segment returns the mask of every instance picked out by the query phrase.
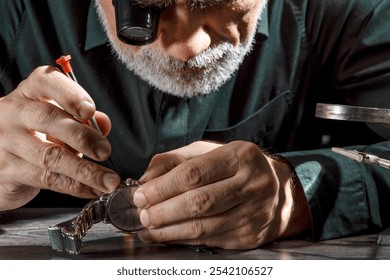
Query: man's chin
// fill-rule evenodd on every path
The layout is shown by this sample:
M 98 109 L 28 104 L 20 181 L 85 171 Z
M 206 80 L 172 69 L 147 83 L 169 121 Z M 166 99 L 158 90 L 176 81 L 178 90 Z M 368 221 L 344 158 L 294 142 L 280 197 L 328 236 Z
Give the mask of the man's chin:
M 222 75 L 213 69 L 199 69 L 196 71 L 189 71 L 172 70 L 166 71 L 161 67 L 156 66 L 151 68 L 146 65 L 142 65 L 143 67 L 136 66 L 132 63 L 130 64 L 128 60 L 126 64 L 131 71 L 154 88 L 170 95 L 183 98 L 189 98 L 207 95 L 218 89 L 220 87 L 231 77 L 232 73 L 224 73 Z
M 153 82 L 147 81 L 150 85 L 159 90 L 170 95 L 182 98 L 190 98 L 207 95 L 219 88 L 223 84 L 219 85 L 214 84 L 199 82 L 200 81 L 194 82 L 189 82 L 184 80 L 179 82 L 166 82 L 156 83 L 153 79 Z

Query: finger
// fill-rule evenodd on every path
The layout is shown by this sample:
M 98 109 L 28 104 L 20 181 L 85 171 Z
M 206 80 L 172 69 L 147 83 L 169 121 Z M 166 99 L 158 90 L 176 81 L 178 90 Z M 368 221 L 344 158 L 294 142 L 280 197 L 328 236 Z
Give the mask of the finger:
M 95 115 L 94 116 L 98 124 L 99 128 L 99 129 L 104 136 L 107 136 L 109 133 L 111 129 L 111 122 L 109 118 L 105 113 L 97 111 L 95 111 Z M 57 105 L 59 104 L 53 100 L 49 100 L 48 102 L 62 109 L 61 106 Z M 84 123 L 89 123 L 86 121 L 84 121 Z
M 16 91 L 23 97 L 26 97 L 30 99 L 44 101 L 53 100 L 67 112 L 72 115 L 84 120 L 91 118 L 95 112 L 95 106 L 93 100 L 83 88 L 78 84 L 70 79 L 56 68 L 49 66 L 41 66 L 34 70 L 27 79 L 22 82 L 19 87 L 20 91 Z
M 105 113 L 98 111 L 96 111 L 95 114 L 95 118 L 102 133 L 105 138 L 109 133 L 111 129 L 111 122 L 109 118 Z
M 22 110 L 12 119 L 16 126 L 22 124 L 26 130 L 35 130 L 50 135 L 72 147 L 74 149 L 96 160 L 102 160 L 107 159 L 111 152 L 111 147 L 109 143 L 103 135 L 92 128 L 78 121 L 72 116 L 63 110 L 50 103 L 34 101 L 24 102 L 18 107 Z
M 209 217 L 207 222 L 207 219 L 195 219 L 157 229 L 145 228 L 138 232 L 138 235 L 141 240 L 146 243 L 166 243 L 168 242 L 183 243 L 182 241 L 186 240 L 190 240 L 194 242 L 196 240 L 208 238 L 211 235 L 215 234 L 219 236 L 225 232 L 231 230 L 232 226 L 225 223 L 221 223 L 221 220 L 219 218 Z
M 187 146 L 183 147 L 167 152 L 167 154 L 175 154 L 180 156 L 187 160 L 207 153 L 212 151 L 213 150 L 222 146 L 224 145 L 218 143 L 206 141 L 196 141 Z
M 259 217 L 253 217 L 247 214 L 234 216 L 235 213 L 231 213 L 230 224 L 237 225 L 234 227 L 226 227 L 225 229 L 231 228 L 230 229 L 219 233 L 216 231 L 211 234 L 206 234 L 198 238 L 177 240 L 173 240 L 167 243 L 195 245 L 205 245 L 211 247 L 216 247 L 225 249 L 242 250 L 252 249 L 269 243 L 276 240 L 280 235 L 281 229 L 279 216 L 272 217 L 268 214 L 270 213 L 264 214 Z
M 234 158 L 234 153 L 230 153 L 220 152 L 221 147 L 210 152 L 189 160 L 179 165 L 164 175 L 144 183 L 136 192 L 134 196 L 134 201 L 137 206 L 141 208 L 156 204 L 192 189 L 231 177 L 237 172 L 237 162 Z
M 147 169 L 139 181 L 143 184 L 146 182 L 163 175 L 167 173 L 177 166 L 186 161 L 186 159 L 179 155 L 163 153 L 164 154 L 159 154 L 153 157 Z
M 40 134 L 39 135 L 44 135 L 44 142 L 54 143 L 59 145 L 66 149 L 67 149 L 79 157 L 83 157 L 83 155 L 82 153 L 77 151 L 68 145 L 59 140 L 54 137 L 50 135 L 47 135 L 40 133 L 35 132 L 34 135 Z M 38 138 L 42 139 L 42 137 L 41 136 Z
M 256 248 L 262 245 L 265 245 L 275 240 L 275 236 L 272 238 L 268 238 L 267 230 L 266 230 L 260 234 L 253 234 L 249 232 L 245 227 L 240 227 L 224 233 L 200 239 L 187 239 L 165 242 L 167 244 L 182 244 L 199 246 L 202 245 L 213 248 L 220 248 L 228 250 L 248 250 Z
M 259 194 L 258 192 L 238 191 L 238 187 L 241 182 L 234 177 L 229 179 L 224 180 L 189 191 L 162 202 L 154 205 L 142 211 L 140 216 L 142 224 L 146 227 L 151 228 L 157 228 L 171 224 L 181 222 L 190 219 L 205 217 L 215 215 L 226 211 L 235 207 L 247 199 L 253 199 L 260 202 Z
M 200 218 L 204 218 L 224 213 L 233 209 L 242 208 L 245 204 L 245 211 L 253 218 L 260 216 L 259 219 L 268 219 L 274 212 L 275 204 L 278 199 L 274 196 L 269 194 L 269 188 L 262 190 L 249 184 L 243 186 L 240 178 L 233 177 L 227 180 L 223 180 L 216 183 L 189 191 L 157 204 L 142 210 L 140 217 L 142 224 L 147 228 L 159 228 L 189 220 Z M 264 208 L 259 208 L 260 204 Z
M 53 191 L 63 193 L 82 198 L 92 198 L 101 194 L 101 192 L 86 185 L 74 179 L 67 176 L 41 169 L 36 166 L 29 163 L 22 159 L 8 154 L 7 159 L 8 163 L 6 167 L 2 168 L 1 173 L 2 181 L 4 185 L 10 184 L 15 185 L 19 185 L 22 187 L 29 186 L 35 189 L 49 189 Z M 23 192 L 21 195 L 25 195 Z M 17 166 L 17 169 L 14 167 Z M 16 189 L 15 193 L 17 193 Z
M 266 225 L 258 221 L 259 226 L 251 224 L 252 217 L 249 215 L 245 215 L 246 212 L 235 208 L 225 212 L 225 213 L 199 219 L 193 219 L 185 221 L 181 223 L 174 224 L 158 229 L 145 228 L 137 234 L 144 243 L 175 243 L 199 245 L 206 245 L 216 247 L 222 247 L 229 243 L 232 238 L 237 240 L 246 235 L 246 232 L 256 236 L 255 233 L 259 233 Z
M 160 243 L 177 244 L 200 245 L 205 245 L 211 247 L 217 247 L 227 249 L 251 249 L 274 240 L 277 235 L 277 231 L 270 227 L 271 220 L 269 213 L 257 214 L 253 217 L 246 207 L 239 206 L 220 214 L 208 217 L 192 219 L 179 223 L 156 229 L 150 228 L 145 228 L 138 233 L 139 238 L 146 243 Z
M 119 176 L 109 169 L 84 159 L 80 158 L 71 151 L 68 150 L 59 145 L 52 143 L 39 142 L 34 136 L 28 135 L 23 137 L 14 137 L 14 145 L 12 145 L 7 147 L 10 153 L 14 154 L 40 169 L 53 173 L 61 174 L 83 184 L 91 187 L 101 192 L 111 192 L 116 189 L 120 182 Z
M 164 153 L 160 154 L 153 157 L 147 169 L 143 175 L 140 179 L 141 183 L 148 181 L 152 179 L 160 176 L 168 172 L 178 165 L 189 159 L 193 158 L 211 151 L 212 150 L 221 146 L 222 145 L 210 142 L 201 141 L 197 141 L 187 146 Z

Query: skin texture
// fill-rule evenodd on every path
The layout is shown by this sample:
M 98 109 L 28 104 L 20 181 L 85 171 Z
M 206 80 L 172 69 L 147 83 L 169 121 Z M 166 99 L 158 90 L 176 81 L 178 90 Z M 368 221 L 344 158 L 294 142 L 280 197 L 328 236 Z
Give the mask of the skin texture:
M 85 198 L 92 198 L 101 193 L 114 190 L 120 182 L 118 175 L 109 170 L 80 157 L 80 152 L 96 160 L 104 160 L 110 155 L 111 147 L 105 137 L 82 122 L 95 115 L 104 135 L 109 132 L 111 125 L 107 116 L 100 112 L 95 112 L 95 106 L 89 95 L 77 84 L 53 67 L 43 66 L 38 68 L 11 93 L 0 99 L 0 109 L 2 116 L 0 123 L 0 186 L 0 210 L 5 210 L 20 207 L 35 197 L 41 188 L 47 189 Z
M 154 156 L 141 180 L 143 184 L 134 195 L 134 202 L 140 209 L 141 221 L 145 227 L 138 235 L 145 242 L 200 244 L 229 249 L 249 249 L 300 233 L 310 227 L 310 215 L 301 185 L 294 178 L 292 170 L 286 162 L 269 156 L 255 144 L 243 141 L 221 144 L 199 141 L 182 148 Z M 0 99 L 1 114 L 0 127 L 0 210 L 16 208 L 28 202 L 38 193 L 41 187 L 81 197 L 93 197 L 101 193 L 114 190 L 119 183 L 119 177 L 109 170 L 80 158 L 80 152 L 96 160 L 104 160 L 109 156 L 110 146 L 104 136 L 110 131 L 110 122 L 107 116 L 100 112 L 96 112 L 93 102 L 87 92 L 53 67 L 43 66 L 38 68 L 10 94 Z M 258 17 L 266 2 L 257 0 L 229 0 L 200 7 L 178 0 L 165 3 L 166 8 L 162 11 L 157 40 L 149 46 L 177 60 L 185 62 L 212 47 L 228 42 L 235 46 L 250 40 L 254 33 Z M 98 4 L 111 40 L 122 49 L 137 53 L 143 48 L 123 44 L 115 37 L 114 12 L 111 0 L 98 0 Z M 104 135 L 98 133 L 83 123 L 95 114 Z M 201 69 L 186 69 L 190 71 L 204 71 Z
M 161 242 L 203 245 L 228 249 L 251 249 L 271 242 L 275 240 L 296 235 L 310 227 L 310 216 L 302 189 L 298 184 L 291 179 L 291 171 L 288 165 L 282 161 L 270 158 L 257 146 L 252 143 L 241 141 L 234 142 L 224 145 L 200 141 L 179 149 L 155 156 L 141 180 L 144 184 L 134 193 L 134 201 L 137 206 L 143 209 L 140 214 L 141 222 L 146 228 L 139 233 L 139 237 L 145 242 Z

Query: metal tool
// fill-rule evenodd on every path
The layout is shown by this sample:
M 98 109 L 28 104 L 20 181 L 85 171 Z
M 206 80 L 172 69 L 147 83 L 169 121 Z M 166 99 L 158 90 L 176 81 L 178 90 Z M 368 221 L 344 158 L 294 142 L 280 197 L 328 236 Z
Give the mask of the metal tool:
M 57 59 L 56 62 L 59 66 L 60 65 L 64 73 L 71 79 L 75 82 L 78 83 L 78 82 L 74 74 L 70 63 L 71 57 L 70 55 L 64 55 Z M 88 120 L 88 124 L 97 131 L 102 134 L 102 132 L 94 116 L 93 116 Z M 118 175 L 120 173 L 119 172 L 110 156 L 108 159 L 113 168 Z
M 371 164 L 378 165 L 385 168 L 390 169 L 390 160 L 384 159 L 372 154 L 365 153 L 355 150 L 350 150 L 342 148 L 341 148 L 334 147 L 330 149 L 334 152 L 354 160 L 358 162 L 368 163 Z
M 342 148 L 333 147 L 331 150 L 334 152 L 339 154 L 356 161 L 359 162 L 367 163 L 371 164 L 378 165 L 387 169 L 390 169 L 390 160 L 384 159 L 372 154 L 365 153 L 355 150 L 350 150 Z M 383 245 L 390 246 L 390 228 L 388 228 L 378 234 L 377 243 L 379 245 Z
M 351 121 L 362 122 L 366 122 L 385 123 L 390 124 L 390 109 L 369 107 L 351 106 L 347 105 L 333 104 L 318 103 L 316 107 L 316 117 L 318 118 L 338 120 Z
M 369 122 L 382 123 L 390 124 L 390 109 L 369 107 L 351 106 L 347 105 L 318 103 L 316 106 L 316 117 L 327 119 L 341 120 L 352 121 Z

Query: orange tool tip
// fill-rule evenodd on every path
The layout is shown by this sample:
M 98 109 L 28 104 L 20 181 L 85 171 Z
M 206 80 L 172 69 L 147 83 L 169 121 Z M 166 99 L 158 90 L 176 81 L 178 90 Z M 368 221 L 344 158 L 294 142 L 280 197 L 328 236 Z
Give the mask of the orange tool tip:
M 69 55 L 64 55 L 62 56 L 56 60 L 56 63 L 61 66 L 64 73 L 67 73 L 72 72 L 72 68 L 70 64 L 71 56 Z

